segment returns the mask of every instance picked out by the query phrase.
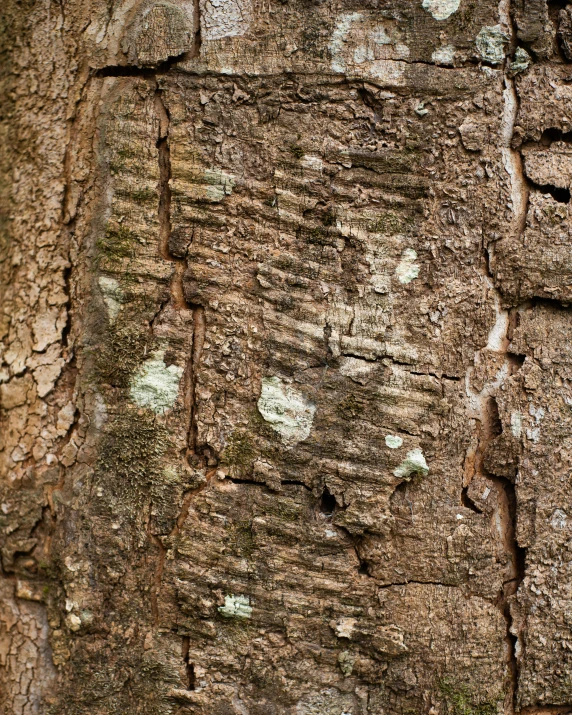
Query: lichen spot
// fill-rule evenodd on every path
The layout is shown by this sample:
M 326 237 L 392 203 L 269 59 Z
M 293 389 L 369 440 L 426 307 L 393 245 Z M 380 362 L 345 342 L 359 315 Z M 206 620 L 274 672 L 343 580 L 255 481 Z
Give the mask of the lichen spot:
M 403 439 L 401 437 L 394 435 L 386 435 L 385 439 L 385 443 L 388 448 L 392 449 L 396 449 L 401 447 L 403 443 Z
M 132 378 L 130 394 L 133 401 L 141 407 L 147 407 L 160 414 L 173 407 L 178 394 L 180 381 L 184 371 L 182 367 L 171 365 L 167 366 L 164 361 L 164 350 L 159 350 L 152 353 L 150 358 L 144 362 Z
M 394 476 L 404 479 L 408 479 L 411 475 L 416 473 L 425 476 L 430 472 L 424 456 L 420 448 L 416 448 L 408 452 L 405 459 L 401 463 L 393 472 Z
M 396 269 L 396 275 L 400 283 L 404 284 L 408 284 L 414 279 L 418 277 L 420 268 L 415 262 L 417 258 L 417 254 L 414 249 L 408 248 L 403 251 L 400 261 Z
M 118 281 L 112 277 L 106 276 L 100 276 L 98 282 L 103 298 L 107 308 L 110 323 L 113 324 L 118 316 L 123 298 L 123 294 Z
M 486 26 L 481 29 L 476 39 L 476 45 L 482 59 L 493 64 L 500 64 L 504 59 L 504 47 L 508 40 L 507 36 L 502 31 L 499 24 L 494 26 Z
M 299 391 L 286 384 L 279 377 L 263 377 L 260 397 L 257 404 L 259 412 L 263 418 L 275 431 L 279 433 L 284 444 L 291 447 L 307 438 L 310 433 L 316 408 L 314 404 Z
M 422 7 L 432 15 L 434 19 L 440 21 L 448 19 L 453 13 L 457 11 L 460 5 L 460 0 L 423 0 Z
M 224 617 L 246 619 L 251 618 L 253 608 L 250 605 L 250 600 L 248 596 L 240 595 L 225 595 L 225 606 L 219 606 L 218 610 Z

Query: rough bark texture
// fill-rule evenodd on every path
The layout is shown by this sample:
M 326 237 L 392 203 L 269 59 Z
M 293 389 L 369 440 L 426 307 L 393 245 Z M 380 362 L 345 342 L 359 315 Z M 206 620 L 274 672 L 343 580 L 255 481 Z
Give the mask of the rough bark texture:
M 572 705 L 572 316 L 571 188 L 572 178 L 572 5 L 542 0 L 355 0 L 4 0 L 1 10 L 0 359 L 0 710 L 3 714 L 288 715 L 478 715 L 570 712 Z

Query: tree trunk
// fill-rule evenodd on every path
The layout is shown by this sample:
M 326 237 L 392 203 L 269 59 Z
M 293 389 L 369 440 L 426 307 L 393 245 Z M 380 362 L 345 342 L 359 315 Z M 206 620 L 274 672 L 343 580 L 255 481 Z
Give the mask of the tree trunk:
M 569 712 L 572 702 L 571 528 L 572 278 L 570 187 L 572 180 L 572 6 L 544 0 L 399 0 L 123 0 L 4 0 L 1 11 L 0 474 L 0 712 L 6 715 L 128 715 L 478 715 Z

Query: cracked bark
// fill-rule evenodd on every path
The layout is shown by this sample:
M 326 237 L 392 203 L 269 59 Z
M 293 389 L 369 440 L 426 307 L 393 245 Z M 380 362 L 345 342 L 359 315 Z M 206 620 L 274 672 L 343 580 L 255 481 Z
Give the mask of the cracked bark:
M 192 713 L 206 715 L 342 715 L 567 713 L 572 703 L 569 551 L 572 375 L 570 186 L 569 12 L 552 3 L 439 2 L 333 3 L 180 0 L 102 4 L 71 1 L 64 6 L 7 2 L 0 44 L 3 59 L 1 180 L 0 463 L 0 711 L 4 713 Z

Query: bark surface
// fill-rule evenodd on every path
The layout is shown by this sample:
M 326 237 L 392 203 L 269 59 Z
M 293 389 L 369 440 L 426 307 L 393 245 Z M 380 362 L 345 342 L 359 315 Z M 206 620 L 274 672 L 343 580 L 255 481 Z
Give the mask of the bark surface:
M 4 0 L 0 15 L 0 710 L 5 715 L 407 715 L 506 715 L 572 712 L 572 313 L 572 220 L 572 5 L 539 0 L 229 0 Z

